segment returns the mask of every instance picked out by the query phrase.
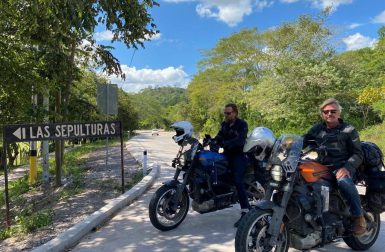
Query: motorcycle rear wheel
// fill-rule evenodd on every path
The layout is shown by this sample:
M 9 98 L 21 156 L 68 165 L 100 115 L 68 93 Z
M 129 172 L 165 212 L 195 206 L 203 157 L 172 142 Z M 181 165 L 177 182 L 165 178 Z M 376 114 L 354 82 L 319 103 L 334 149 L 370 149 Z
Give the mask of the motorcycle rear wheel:
M 271 210 L 263 210 L 255 208 L 248 212 L 242 219 L 239 225 L 236 233 L 235 242 L 235 252 L 264 251 L 287 252 L 289 248 L 290 240 L 289 233 L 287 230 L 286 225 L 283 226 L 282 231 L 278 238 L 277 245 L 273 247 L 269 245 L 268 233 L 267 232 L 272 215 L 273 214 Z
M 370 225 L 367 231 L 364 235 L 360 236 L 351 236 L 344 238 L 343 239 L 348 246 L 354 250 L 356 250 L 360 251 L 369 249 L 376 241 L 378 237 L 380 230 L 381 219 L 380 218 L 380 214 L 377 213 L 367 212 L 371 219 L 371 221 L 367 223 L 369 225 L 370 223 Z
M 149 206 L 149 217 L 151 222 L 154 227 L 162 231 L 168 231 L 173 229 L 177 227 L 185 218 L 188 212 L 189 206 L 189 198 L 187 192 L 183 190 L 181 200 L 178 205 L 176 211 L 172 210 L 171 205 L 172 204 L 171 200 L 173 196 L 176 192 L 176 187 L 174 186 L 163 185 L 156 191 L 151 200 Z

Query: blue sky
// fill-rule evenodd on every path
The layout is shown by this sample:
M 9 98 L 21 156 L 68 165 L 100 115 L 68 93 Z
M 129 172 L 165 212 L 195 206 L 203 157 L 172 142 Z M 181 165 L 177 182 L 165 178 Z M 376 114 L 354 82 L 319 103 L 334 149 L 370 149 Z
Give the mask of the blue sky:
M 208 50 L 216 46 L 217 42 L 221 39 L 239 31 L 243 28 L 251 28 L 255 27 L 260 31 L 271 29 L 283 23 L 294 21 L 301 15 L 309 15 L 316 16 L 324 8 L 331 5 L 333 11 L 326 22 L 335 34 L 334 45 L 338 52 L 372 46 L 378 37 L 377 32 L 379 28 L 385 24 L 385 0 L 157 0 L 161 7 L 155 7 L 150 11 L 161 33 L 145 44 L 145 48 L 129 49 L 123 44 L 119 43 L 112 44 L 115 48 L 114 55 L 119 59 L 126 76 L 126 80 L 122 80 L 113 75 L 109 77 L 112 83 L 116 83 L 128 92 L 136 92 L 148 86 L 169 86 L 186 87 L 193 76 L 197 71 L 197 62 L 202 59 L 202 50 Z M 112 35 L 100 27 L 95 36 L 98 43 L 107 44 Z

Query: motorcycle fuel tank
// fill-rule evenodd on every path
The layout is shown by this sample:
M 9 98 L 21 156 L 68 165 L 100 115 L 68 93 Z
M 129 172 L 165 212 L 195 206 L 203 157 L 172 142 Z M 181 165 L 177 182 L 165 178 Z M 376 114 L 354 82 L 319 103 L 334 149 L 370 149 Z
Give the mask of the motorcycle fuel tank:
M 204 151 L 199 154 L 199 160 L 202 166 L 212 166 L 216 164 L 223 164 L 227 163 L 226 157 L 223 154 L 215 152 L 209 151 Z
M 299 165 L 300 172 L 301 176 L 305 179 L 305 181 L 310 183 L 315 182 L 322 178 L 330 178 L 329 168 L 326 166 L 316 162 L 304 162 Z

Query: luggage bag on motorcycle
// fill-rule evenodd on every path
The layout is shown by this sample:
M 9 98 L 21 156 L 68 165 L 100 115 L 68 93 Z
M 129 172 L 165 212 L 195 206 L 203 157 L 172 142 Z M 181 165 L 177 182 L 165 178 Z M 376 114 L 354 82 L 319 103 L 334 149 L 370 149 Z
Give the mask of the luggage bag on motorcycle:
M 367 185 L 367 191 L 365 196 L 368 204 L 368 207 L 375 212 L 382 213 L 380 212 L 385 212 L 385 168 L 383 162 L 383 156 L 382 152 L 376 144 L 368 142 L 362 142 L 361 144 L 364 154 L 364 158 L 363 162 L 365 178 L 364 178 Z

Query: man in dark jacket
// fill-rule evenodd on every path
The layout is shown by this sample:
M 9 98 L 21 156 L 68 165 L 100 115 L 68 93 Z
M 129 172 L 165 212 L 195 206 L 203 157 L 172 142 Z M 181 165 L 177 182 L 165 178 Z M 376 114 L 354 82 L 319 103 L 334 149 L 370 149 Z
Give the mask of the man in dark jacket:
M 353 231 L 355 235 L 363 235 L 366 231 L 366 223 L 361 206 L 360 198 L 358 192 L 352 179 L 357 169 L 361 164 L 363 160 L 363 152 L 361 148 L 360 140 L 357 131 L 353 126 L 346 123 L 340 118 L 342 108 L 336 99 L 331 98 L 324 101 L 320 107 L 321 116 L 324 122 L 314 125 L 304 137 L 304 146 L 313 144 L 311 140 L 315 141 L 318 146 L 322 145 L 326 147 L 327 153 L 324 157 L 319 157 L 319 161 L 323 164 L 329 166 L 337 180 L 340 191 L 349 204 L 351 214 L 353 218 Z
M 217 142 L 224 150 L 224 154 L 227 158 L 229 163 L 230 168 L 233 174 L 236 187 L 241 208 L 241 217 L 234 225 L 236 228 L 238 225 L 240 220 L 248 211 L 250 207 L 248 200 L 247 194 L 243 182 L 244 178 L 244 174 L 247 167 L 247 159 L 243 151 L 243 147 L 245 143 L 247 136 L 248 130 L 248 126 L 246 122 L 238 117 L 238 110 L 235 104 L 230 103 L 225 106 L 224 110 L 224 114 L 225 118 L 221 125 L 220 130 L 215 138 Z

